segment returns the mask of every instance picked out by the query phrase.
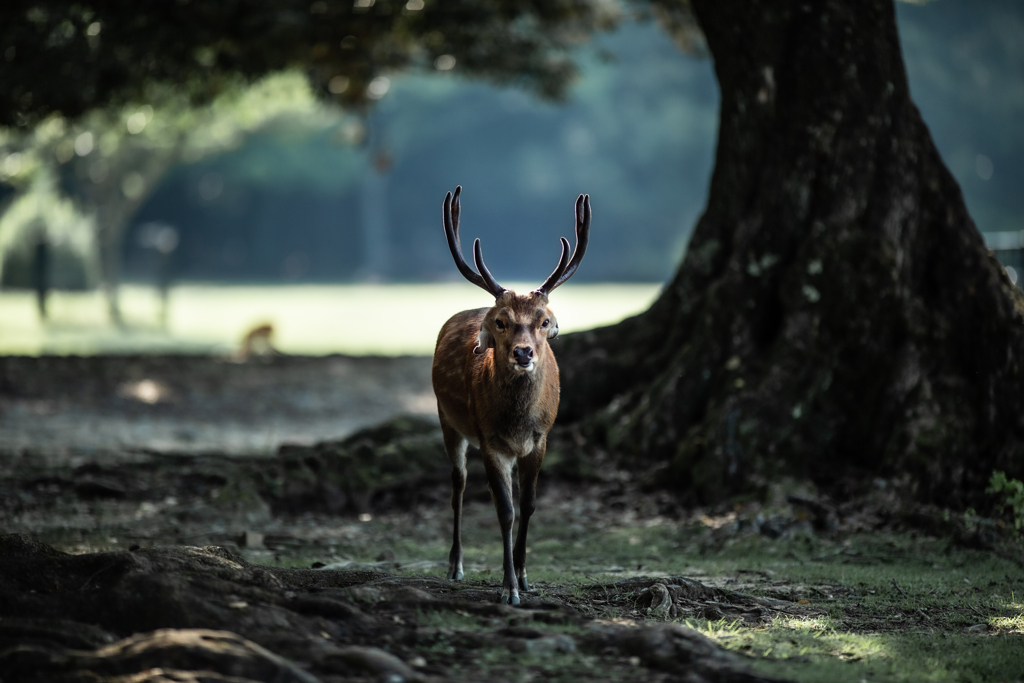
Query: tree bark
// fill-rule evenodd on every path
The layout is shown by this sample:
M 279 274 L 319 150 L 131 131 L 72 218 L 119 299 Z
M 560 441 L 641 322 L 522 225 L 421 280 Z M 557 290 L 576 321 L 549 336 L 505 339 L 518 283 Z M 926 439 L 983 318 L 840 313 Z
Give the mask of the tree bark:
M 1024 349 L 1024 300 L 985 245 L 910 96 L 891 0 L 798 0 L 763 3 L 693 0 L 692 6 L 713 57 L 721 92 L 719 139 L 708 201 L 678 272 L 649 311 L 615 326 L 565 337 L 558 351 L 562 375 L 561 418 L 637 467 L 653 467 L 659 477 L 704 503 L 755 490 L 777 476 L 795 476 L 829 487 L 881 477 L 898 480 L 917 499 L 954 506 L 978 505 L 993 468 L 1021 478 L 1024 460 L 1024 401 L 1021 360 Z

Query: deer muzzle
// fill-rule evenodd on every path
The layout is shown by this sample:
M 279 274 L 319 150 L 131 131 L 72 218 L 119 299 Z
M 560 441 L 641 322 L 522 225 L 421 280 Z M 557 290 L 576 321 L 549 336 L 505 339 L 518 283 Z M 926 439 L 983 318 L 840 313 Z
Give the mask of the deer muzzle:
M 517 346 L 513 348 L 512 355 L 517 366 L 516 370 L 532 370 L 534 365 L 534 353 L 532 347 L 526 346 Z

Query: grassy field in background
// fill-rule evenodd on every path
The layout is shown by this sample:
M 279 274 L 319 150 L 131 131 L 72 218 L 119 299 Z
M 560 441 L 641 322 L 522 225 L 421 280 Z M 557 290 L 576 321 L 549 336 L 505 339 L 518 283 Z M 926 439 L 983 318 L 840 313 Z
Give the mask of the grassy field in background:
M 274 328 L 273 346 L 284 353 L 319 355 L 328 353 L 394 355 L 431 354 L 438 330 L 446 319 L 457 311 L 491 305 L 491 297 L 469 283 L 446 284 L 241 286 L 183 285 L 170 290 L 166 329 L 160 325 L 161 303 L 156 290 L 146 286 L 124 286 L 121 291 L 121 305 L 125 326 L 120 329 L 110 323 L 105 299 L 100 292 L 54 292 L 48 297 L 48 321 L 40 321 L 32 291 L 0 291 L 0 354 L 44 355 L 49 354 L 148 353 L 176 352 L 230 354 L 238 350 L 247 331 L 269 322 Z M 552 295 L 552 306 L 565 333 L 614 323 L 648 308 L 662 288 L 655 284 L 569 284 Z M 512 285 L 518 291 L 528 291 L 532 285 Z

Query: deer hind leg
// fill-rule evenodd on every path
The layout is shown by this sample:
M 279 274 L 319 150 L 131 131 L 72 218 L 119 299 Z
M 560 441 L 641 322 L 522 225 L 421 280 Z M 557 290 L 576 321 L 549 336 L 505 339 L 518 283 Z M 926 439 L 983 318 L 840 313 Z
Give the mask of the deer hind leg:
M 514 461 L 498 454 L 483 452 L 483 459 L 492 498 L 501 530 L 503 545 L 503 582 L 499 601 L 505 604 L 518 605 L 520 601 L 518 586 L 513 563 L 512 531 L 515 515 L 512 499 L 512 487 L 511 470 Z
M 466 484 L 467 472 L 467 464 L 466 455 L 468 443 L 464 437 L 446 423 L 442 416 L 441 424 L 445 447 L 452 464 L 452 484 L 451 505 L 454 517 L 453 528 L 453 541 L 449 557 L 449 564 L 447 576 L 448 580 L 461 581 L 464 575 L 463 564 L 462 531 L 463 505 L 463 496 Z
M 530 591 L 525 566 L 526 547 L 529 521 L 535 509 L 537 481 L 544 453 L 543 446 L 519 460 L 518 465 L 520 496 L 520 521 L 513 556 L 514 569 L 520 591 L 525 592 Z

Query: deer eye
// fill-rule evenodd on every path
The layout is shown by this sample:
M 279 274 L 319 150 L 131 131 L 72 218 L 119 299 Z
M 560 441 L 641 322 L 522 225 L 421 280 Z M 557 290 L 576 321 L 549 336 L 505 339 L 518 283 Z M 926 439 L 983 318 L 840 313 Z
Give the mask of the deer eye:
M 496 319 L 495 322 L 496 327 L 499 331 L 503 331 L 505 328 L 505 323 L 500 319 Z
M 550 320 L 549 319 L 545 319 L 542 324 L 542 328 L 548 328 L 550 324 Z

